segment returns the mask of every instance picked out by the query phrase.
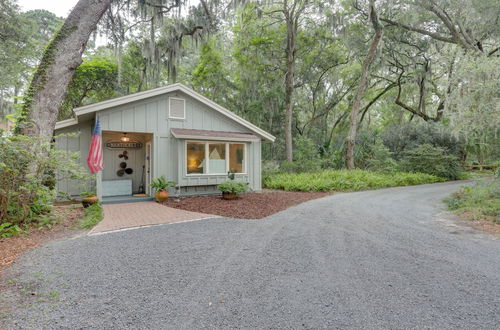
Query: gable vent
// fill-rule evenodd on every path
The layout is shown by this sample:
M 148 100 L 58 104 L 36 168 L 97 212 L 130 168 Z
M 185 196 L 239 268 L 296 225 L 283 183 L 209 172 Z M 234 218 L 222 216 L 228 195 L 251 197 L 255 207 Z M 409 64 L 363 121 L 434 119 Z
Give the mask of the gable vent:
M 185 119 L 185 101 L 184 99 L 176 98 L 169 98 L 169 118 L 176 119 Z

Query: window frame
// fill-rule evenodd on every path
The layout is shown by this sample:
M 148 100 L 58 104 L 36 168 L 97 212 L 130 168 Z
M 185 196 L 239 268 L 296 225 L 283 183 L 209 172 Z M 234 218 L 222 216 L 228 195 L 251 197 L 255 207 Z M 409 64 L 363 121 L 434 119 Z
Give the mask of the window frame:
M 244 151 L 243 166 L 244 172 L 239 173 L 235 173 L 235 175 L 248 175 L 248 152 L 247 143 L 239 141 L 217 141 L 209 140 L 205 141 L 201 140 L 184 140 L 184 152 L 183 159 L 184 175 L 187 177 L 203 177 L 228 175 L 230 158 L 229 155 L 230 144 L 242 144 Z M 195 143 L 204 144 L 205 148 L 205 160 L 204 173 L 187 173 L 187 147 L 188 143 Z M 209 144 L 225 144 L 226 169 L 226 173 L 209 173 Z
M 168 113 L 168 117 L 169 119 L 180 120 L 185 120 L 186 118 L 186 100 L 182 98 L 174 97 L 169 97 Z M 171 115 L 172 103 L 171 105 L 173 99 L 174 100 L 183 101 L 183 110 L 184 116 L 182 117 L 176 117 Z

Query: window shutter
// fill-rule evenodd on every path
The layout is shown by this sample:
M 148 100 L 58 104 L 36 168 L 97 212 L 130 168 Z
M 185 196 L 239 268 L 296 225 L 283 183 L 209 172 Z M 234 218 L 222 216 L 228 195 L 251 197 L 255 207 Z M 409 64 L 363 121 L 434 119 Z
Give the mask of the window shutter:
M 173 98 L 169 98 L 169 118 L 178 119 L 185 119 L 185 100 L 183 99 Z

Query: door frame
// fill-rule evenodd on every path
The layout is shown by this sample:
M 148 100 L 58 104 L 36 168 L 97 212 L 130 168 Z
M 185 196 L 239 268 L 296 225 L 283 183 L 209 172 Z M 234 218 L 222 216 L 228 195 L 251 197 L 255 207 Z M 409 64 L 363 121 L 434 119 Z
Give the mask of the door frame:
M 152 180 L 152 173 L 153 169 L 152 168 L 153 156 L 152 141 L 148 141 L 146 142 L 145 143 L 145 178 L 145 188 L 146 194 L 150 195 L 151 197 L 151 189 L 150 185 Z

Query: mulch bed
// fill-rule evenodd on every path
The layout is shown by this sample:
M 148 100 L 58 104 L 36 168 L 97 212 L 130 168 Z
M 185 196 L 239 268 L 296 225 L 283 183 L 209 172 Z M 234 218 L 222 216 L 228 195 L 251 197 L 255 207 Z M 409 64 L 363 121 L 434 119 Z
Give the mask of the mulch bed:
M 50 228 L 42 228 L 32 227 L 26 230 L 26 234 L 20 234 L 13 237 L 4 238 L 0 238 L 0 270 L 1 270 L 7 267 L 19 256 L 27 250 L 38 246 L 51 240 L 63 238 L 72 236 L 83 231 L 75 229 L 75 222 L 83 216 L 83 209 L 80 207 L 76 208 L 68 206 L 56 206 L 53 211 L 53 214 L 61 220 L 58 223 Z
M 240 198 L 235 200 L 223 200 L 219 195 L 195 197 L 184 197 L 178 202 L 171 198 L 163 203 L 163 205 L 184 210 L 228 217 L 232 218 L 255 219 L 260 219 L 306 201 L 330 195 L 332 193 L 316 192 L 303 192 L 265 191 L 260 193 L 248 193 L 240 195 Z

